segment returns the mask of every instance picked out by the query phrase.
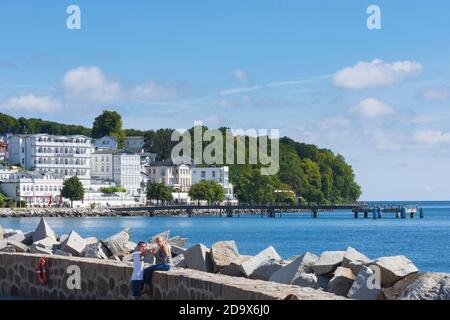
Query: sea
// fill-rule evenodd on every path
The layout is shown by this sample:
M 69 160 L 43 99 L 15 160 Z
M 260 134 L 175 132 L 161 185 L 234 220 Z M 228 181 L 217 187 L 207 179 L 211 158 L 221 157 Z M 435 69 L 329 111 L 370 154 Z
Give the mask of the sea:
M 201 242 L 208 247 L 220 240 L 234 240 L 241 255 L 254 255 L 271 245 L 285 259 L 295 255 L 300 255 L 307 251 L 320 255 L 323 251 L 343 250 L 351 246 L 373 259 L 384 256 L 403 255 L 409 258 L 421 271 L 450 272 L 450 201 L 418 201 L 416 202 L 377 202 L 377 204 L 393 204 L 416 205 L 424 208 L 424 219 L 420 219 L 418 213 L 414 219 L 396 219 L 394 214 L 385 213 L 382 219 L 372 219 L 372 214 L 369 214 L 369 219 L 364 219 L 360 213 L 360 219 L 355 219 L 350 211 L 318 212 L 318 219 L 313 219 L 308 212 L 276 214 L 276 218 L 261 217 L 261 215 L 243 215 L 231 218 L 215 216 L 128 217 L 46 218 L 51 227 L 60 235 L 75 230 L 83 237 L 95 236 L 99 239 L 103 239 L 127 227 L 131 228 L 131 240 L 135 242 L 148 240 L 154 235 L 166 230 L 171 230 L 171 236 L 179 236 L 189 238 L 186 248 Z M 34 230 L 40 218 L 0 218 L 0 225 L 4 228 L 20 229 L 26 232 Z

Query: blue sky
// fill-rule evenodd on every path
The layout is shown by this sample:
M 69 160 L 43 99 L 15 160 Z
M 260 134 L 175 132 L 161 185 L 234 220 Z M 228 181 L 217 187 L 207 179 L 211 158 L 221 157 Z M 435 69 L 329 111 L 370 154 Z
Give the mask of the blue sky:
M 129 2 L 121 1 L 20 1 L 0 0 L 0 111 L 15 116 L 35 117 L 90 126 L 94 117 L 105 108 L 121 112 L 126 127 L 144 129 L 167 127 L 188 128 L 199 119 L 210 127 L 225 126 L 236 128 L 279 128 L 283 135 L 331 149 L 342 154 L 353 166 L 365 200 L 448 200 L 450 196 L 450 25 L 448 1 L 313 1 L 138 1 Z M 370 30 L 366 27 L 367 7 L 375 3 L 381 8 L 382 30 Z M 72 4 L 81 7 L 81 30 L 66 29 L 67 7 Z

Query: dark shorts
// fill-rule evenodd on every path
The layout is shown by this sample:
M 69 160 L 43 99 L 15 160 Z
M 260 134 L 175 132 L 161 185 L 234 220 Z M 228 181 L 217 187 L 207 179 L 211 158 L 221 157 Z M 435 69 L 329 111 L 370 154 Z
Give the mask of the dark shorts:
M 139 297 L 144 285 L 144 281 L 142 280 L 132 280 L 131 283 L 132 295 L 135 297 Z

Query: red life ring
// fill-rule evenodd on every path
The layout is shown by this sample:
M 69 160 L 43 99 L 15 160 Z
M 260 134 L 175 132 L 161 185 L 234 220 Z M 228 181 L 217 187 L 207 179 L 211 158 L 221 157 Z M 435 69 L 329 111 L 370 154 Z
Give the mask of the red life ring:
M 40 258 L 36 267 L 36 274 L 38 283 L 42 285 L 47 283 L 48 279 L 49 272 L 48 267 L 48 263 L 46 259 L 44 258 Z

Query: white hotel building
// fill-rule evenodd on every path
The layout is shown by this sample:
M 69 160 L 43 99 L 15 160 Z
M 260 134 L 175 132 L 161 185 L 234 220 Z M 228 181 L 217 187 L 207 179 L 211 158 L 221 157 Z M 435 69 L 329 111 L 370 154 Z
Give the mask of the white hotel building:
M 6 180 L 2 181 L 1 186 L 2 191 L 10 198 L 16 200 L 26 201 L 28 205 L 37 206 L 43 206 L 58 205 L 62 203 L 62 199 L 60 194 L 63 184 L 63 176 L 58 175 L 50 172 L 45 173 L 37 172 L 18 172 L 10 175 Z
M 81 182 L 86 186 L 90 184 L 91 166 L 91 139 L 83 135 L 63 136 L 57 136 L 46 134 L 26 134 L 24 135 L 14 135 L 9 138 L 9 155 L 8 162 L 13 165 L 20 164 L 25 170 L 36 170 L 42 172 L 53 172 L 67 178 L 74 176 L 78 176 Z
M 234 196 L 233 185 L 229 181 L 229 166 L 224 166 L 222 167 L 194 167 L 190 170 L 192 170 L 192 184 L 198 183 L 202 180 L 214 181 L 221 185 L 225 191 L 226 200 L 235 200 Z
M 98 150 L 92 153 L 91 164 L 91 170 L 92 178 L 97 180 L 110 181 L 114 182 L 118 186 L 127 189 L 127 192 L 131 194 L 136 194 L 141 187 L 141 168 L 140 155 L 120 150 L 103 149 L 105 150 Z

